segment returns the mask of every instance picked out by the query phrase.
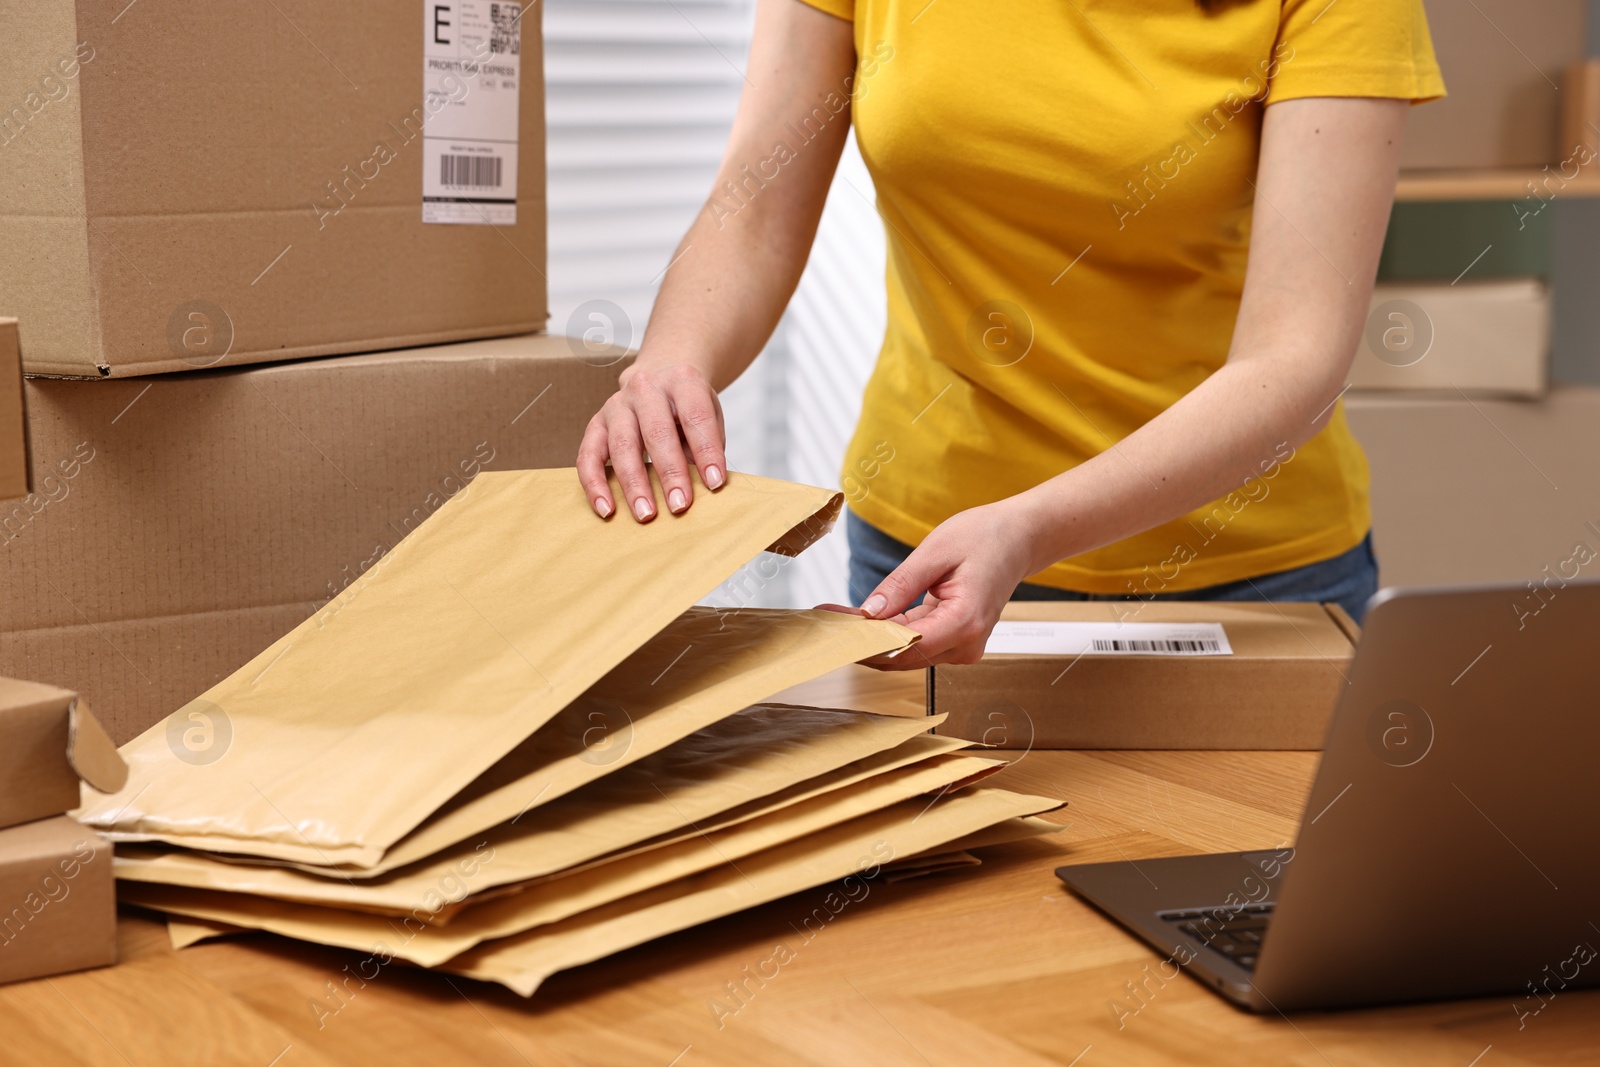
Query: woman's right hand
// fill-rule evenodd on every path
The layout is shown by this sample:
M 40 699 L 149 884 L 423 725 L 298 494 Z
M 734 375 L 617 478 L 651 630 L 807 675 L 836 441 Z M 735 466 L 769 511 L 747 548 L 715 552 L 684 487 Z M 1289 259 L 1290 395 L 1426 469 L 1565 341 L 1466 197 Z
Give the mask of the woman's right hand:
M 640 523 L 654 519 L 658 506 L 646 459 L 653 465 L 669 510 L 677 515 L 692 506 L 694 490 L 690 472 L 691 461 L 705 487 L 715 491 L 726 482 L 725 433 L 721 406 L 710 380 L 700 368 L 686 363 L 629 366 L 619 378 L 619 389 L 589 422 L 576 461 L 578 476 L 595 511 L 604 519 L 618 511 L 607 475 L 608 462 L 618 478 L 627 511 Z
M 675 514 L 685 511 L 693 502 L 692 462 L 704 486 L 714 491 L 726 483 L 725 433 L 717 389 L 735 381 L 767 343 L 799 281 L 850 125 L 849 103 L 857 65 L 853 24 L 799 0 L 764 0 L 758 5 L 746 67 L 756 73 L 747 79 L 724 157 L 706 203 L 668 263 L 636 363 L 619 377 L 619 390 L 590 422 L 576 460 L 579 477 L 593 509 L 605 519 L 625 509 L 639 522 L 651 521 L 662 503 Z M 725 192 L 773 160 L 774 144 L 787 143 L 802 122 L 810 124 L 803 150 L 782 157 L 782 178 L 760 178 L 762 192 L 730 212 Z M 657 502 L 646 460 L 648 455 L 665 498 Z M 607 474 L 608 461 L 621 487 L 621 500 L 615 499 Z M 672 354 L 694 353 L 693 364 Z M 816 115 L 827 116 L 815 133 Z

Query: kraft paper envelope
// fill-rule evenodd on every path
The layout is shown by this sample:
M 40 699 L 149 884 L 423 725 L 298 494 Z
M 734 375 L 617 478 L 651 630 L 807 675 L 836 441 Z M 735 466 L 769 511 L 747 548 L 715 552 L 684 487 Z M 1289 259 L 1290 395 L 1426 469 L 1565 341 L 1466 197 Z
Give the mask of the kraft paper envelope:
M 469 908 L 446 927 L 430 926 L 419 918 L 388 919 L 335 908 L 290 903 L 257 896 L 164 886 L 123 884 L 122 895 L 126 902 L 269 931 L 307 941 L 367 951 L 382 943 L 387 954 L 425 966 L 438 965 L 488 939 L 507 936 L 554 922 L 718 866 L 739 864 L 744 858 L 922 794 L 941 792 L 949 783 L 1004 763 L 977 756 L 944 756 L 872 779 L 737 827 L 598 866 Z M 482 861 L 487 867 L 498 860 L 492 851 Z
M 341 879 L 373 877 L 425 859 L 501 823 L 531 817 L 532 810 L 645 757 L 739 710 L 753 699 L 902 642 L 909 630 L 833 612 L 760 610 L 725 611 L 693 607 L 492 768 L 438 813 L 375 862 L 360 866 L 296 862 L 304 854 L 285 847 L 276 857 L 308 872 Z M 208 851 L 222 851 L 220 840 L 163 835 L 165 842 Z
M 538 816 L 499 826 L 400 872 L 366 882 L 329 879 L 289 868 L 223 861 L 207 854 L 121 844 L 114 862 L 119 879 L 255 894 L 283 900 L 358 908 L 389 914 L 424 913 L 432 923 L 449 919 L 465 899 L 497 886 L 534 879 L 589 862 L 704 820 L 753 797 L 762 797 L 798 782 L 809 787 L 830 781 L 835 788 L 893 768 L 896 759 L 912 763 L 949 749 L 927 734 L 912 736 L 930 720 L 760 704 L 702 730 L 656 754 L 537 810 Z M 485 849 L 495 855 L 492 863 L 479 862 Z
M 377 874 L 424 859 L 498 824 L 530 814 L 532 810 L 647 755 L 780 690 L 877 653 L 867 650 L 904 648 L 916 635 L 905 627 L 830 611 L 744 610 L 733 612 L 696 608 L 685 615 L 489 770 L 367 870 Z M 361 876 L 357 871 L 329 872 L 329 876 Z
M 285 635 L 235 674 L 124 747 L 132 774 L 122 792 L 87 805 L 80 816 L 93 827 L 129 835 L 219 840 L 231 851 L 276 856 L 289 851 L 311 864 L 368 863 L 765 547 L 791 549 L 822 531 L 840 509 L 839 494 L 738 473 L 718 493 L 700 493 L 695 509 L 646 524 L 595 518 L 571 469 L 483 473 L 316 615 Z M 186 723 L 211 729 L 211 745 L 200 753 L 185 748 Z
M 886 883 L 896 883 L 961 869 L 982 866 L 982 860 L 971 852 L 963 851 L 942 851 L 918 861 L 895 865 L 884 870 L 882 877 Z
M 374 877 L 423 860 L 508 821 L 532 821 L 531 811 L 656 752 L 737 711 L 754 698 L 863 657 L 909 633 L 892 624 L 875 623 L 834 612 L 759 610 L 731 612 L 692 608 L 543 727 L 375 863 L 363 867 L 294 863 L 301 871 L 341 879 Z M 218 849 L 219 841 L 165 834 L 162 841 L 205 850 Z M 898 740 L 935 724 L 933 720 L 921 720 L 921 726 L 879 724 Z M 749 798 L 735 793 L 729 804 Z
M 883 876 L 887 881 L 895 881 L 967 866 L 981 865 L 981 860 L 966 850 L 1058 833 L 1064 826 L 1036 817 L 1021 817 L 1008 820 L 915 857 L 885 866 Z M 181 949 L 202 941 L 248 931 L 242 926 L 191 918 L 168 917 L 168 933 L 174 949 Z
M 920 797 L 742 860 L 736 870 L 726 865 L 526 933 L 486 943 L 442 965 L 440 969 L 505 985 L 523 996 L 531 996 L 549 975 L 690 927 L 810 888 L 845 879 L 845 885 L 823 897 L 845 899 L 855 873 L 870 873 L 896 857 L 924 852 L 999 822 L 1060 807 L 1061 800 L 979 788 L 948 796 L 930 805 Z M 798 922 L 810 916 L 809 911 L 793 917 Z
M 456 735 L 477 731 L 477 707 L 468 707 L 477 676 L 442 663 L 413 679 L 413 691 L 435 694 L 434 713 L 417 700 L 386 717 L 364 703 L 355 716 L 329 710 L 329 723 L 271 721 L 269 708 L 251 722 L 250 745 L 235 715 L 233 748 L 211 766 L 187 766 L 150 733 L 130 745 L 145 771 L 118 795 L 88 808 L 87 819 L 121 840 L 151 840 L 316 865 L 391 868 L 424 856 L 614 769 L 770 693 L 844 664 L 905 646 L 916 634 L 895 624 L 825 611 L 714 614 L 708 608 L 682 623 L 691 631 L 718 630 L 698 645 L 669 628 L 587 693 L 559 724 L 569 730 L 554 752 L 536 740 L 533 753 L 547 761 L 570 756 L 559 766 L 525 765 L 525 751 L 505 765 L 551 773 L 538 782 L 506 782 L 458 808 L 387 861 L 381 854 L 413 826 L 421 806 L 437 808 L 444 776 L 458 790 L 459 774 L 432 773 L 439 749 L 453 752 Z M 384 766 L 357 752 L 349 752 L 350 765 L 334 769 L 314 754 L 305 758 L 331 778 L 317 786 L 289 766 L 298 750 L 349 750 L 349 738 L 327 724 L 349 720 L 351 736 L 401 736 L 406 745 L 386 744 Z M 363 822 L 365 839 L 340 849 L 325 842 L 334 831 L 324 817 L 289 819 L 295 809 L 347 812 L 349 781 L 373 781 L 373 797 L 361 798 L 356 816 L 336 816 L 342 826 Z M 175 818 L 151 819 L 149 812 L 175 806 L 194 813 L 188 826 L 252 824 L 255 837 L 181 830 Z M 293 802 L 259 769 L 281 775 L 302 798 Z M 427 801 L 406 802 L 403 817 L 382 806 L 408 792 Z M 529 722 L 539 727 L 559 711 L 543 706 Z M 593 749 L 597 743 L 621 748 L 614 761 Z M 239 806 L 231 816 L 199 816 L 202 811 L 226 811 L 230 802 Z M 231 765 L 240 781 L 229 781 L 215 771 Z M 425 721 L 437 721 L 436 737 L 426 734 Z M 273 677 L 284 664 L 267 665 L 267 677 Z
M 981 865 L 982 860 L 970 851 L 1057 833 L 1066 828 L 1061 824 L 1035 817 L 1022 817 L 1008 820 L 932 850 L 885 866 L 884 876 L 887 881 L 899 881 L 962 867 Z
M 690 829 L 666 833 L 636 845 L 613 851 L 597 859 L 563 869 L 560 874 L 572 873 L 588 865 L 607 862 L 683 840 L 689 837 L 733 826 L 893 770 L 971 746 L 971 742 L 950 744 L 964 739 L 924 734 L 913 737 L 897 746 L 853 762 L 835 771 L 813 777 L 790 787 L 703 820 L 697 820 Z M 975 776 L 974 781 L 1004 768 L 1003 762 Z M 445 922 L 455 913 L 447 904 L 438 921 Z M 932 726 L 943 721 L 943 715 L 926 719 Z M 960 788 L 974 783 L 964 780 L 955 783 L 951 788 Z
M 909 857 L 907 863 L 935 856 L 947 851 L 970 851 L 1058 833 L 1065 829 L 1066 825 L 1046 819 L 1029 816 L 1011 819 L 985 828 L 967 836 L 951 842 L 937 850 Z
M 203 941 L 248 931 L 230 924 L 209 922 L 195 919 L 167 917 L 167 930 L 172 947 L 176 950 L 188 947 Z

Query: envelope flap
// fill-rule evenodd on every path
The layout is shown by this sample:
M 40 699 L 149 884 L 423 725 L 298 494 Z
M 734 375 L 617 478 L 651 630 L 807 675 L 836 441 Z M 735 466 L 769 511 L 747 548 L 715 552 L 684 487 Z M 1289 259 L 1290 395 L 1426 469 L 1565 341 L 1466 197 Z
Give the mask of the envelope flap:
M 72 767 L 83 781 L 101 793 L 115 793 L 124 787 L 128 776 L 128 767 L 109 736 L 90 710 L 86 702 L 79 697 L 70 707 L 67 758 Z

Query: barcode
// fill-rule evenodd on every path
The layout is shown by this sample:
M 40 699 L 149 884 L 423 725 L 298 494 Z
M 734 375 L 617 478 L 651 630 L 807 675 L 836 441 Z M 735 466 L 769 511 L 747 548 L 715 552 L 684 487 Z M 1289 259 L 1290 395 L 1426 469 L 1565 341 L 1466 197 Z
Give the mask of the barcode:
M 1096 639 L 1092 643 L 1093 652 L 1138 652 L 1184 654 L 1200 654 L 1221 652 L 1221 647 L 1217 641 L 1209 639 Z
M 468 156 L 447 154 L 440 157 L 441 170 L 440 179 L 443 184 L 449 186 L 468 186 L 484 188 L 498 188 L 502 182 L 502 158 L 494 156 Z
M 490 49 L 491 54 L 520 55 L 520 39 L 518 23 L 521 17 L 521 5 L 512 3 L 490 3 L 491 28 Z

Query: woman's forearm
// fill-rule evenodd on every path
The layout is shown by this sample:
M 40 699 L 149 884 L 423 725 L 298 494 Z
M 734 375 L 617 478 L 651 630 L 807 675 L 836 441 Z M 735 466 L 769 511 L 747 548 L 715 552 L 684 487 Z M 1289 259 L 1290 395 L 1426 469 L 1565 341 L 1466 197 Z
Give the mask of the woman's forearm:
M 769 338 L 800 278 L 850 123 L 849 99 L 855 56 L 851 24 L 793 0 L 766 0 L 758 9 L 744 91 L 728 147 L 708 201 L 678 247 L 666 272 L 637 361 L 623 377 L 667 365 L 688 364 L 699 369 L 716 390 L 726 387 L 743 372 Z
M 1033 545 L 1033 574 L 1061 560 L 1132 536 L 1183 515 L 1246 484 L 1247 478 L 1271 477 L 1327 416 L 1344 375 L 1294 375 L 1282 360 L 1258 359 L 1227 364 L 1156 420 L 1090 460 L 1014 499 Z
M 637 361 L 625 374 L 668 364 L 687 363 L 699 368 L 718 392 L 733 382 L 748 366 L 770 336 L 796 286 L 807 255 L 810 233 L 799 234 L 781 204 L 763 212 L 754 204 L 719 228 L 708 211 L 702 211 L 675 252 L 674 260 L 663 281 Z
M 1123 539 L 1183 515 L 1260 477 L 1326 424 L 1349 370 L 1367 310 L 1392 198 L 1406 103 L 1392 100 L 1308 99 L 1273 105 L 1267 109 L 1245 292 L 1228 362 L 1168 410 L 1092 459 L 1011 500 L 1030 541 L 1034 574 L 1057 561 Z

